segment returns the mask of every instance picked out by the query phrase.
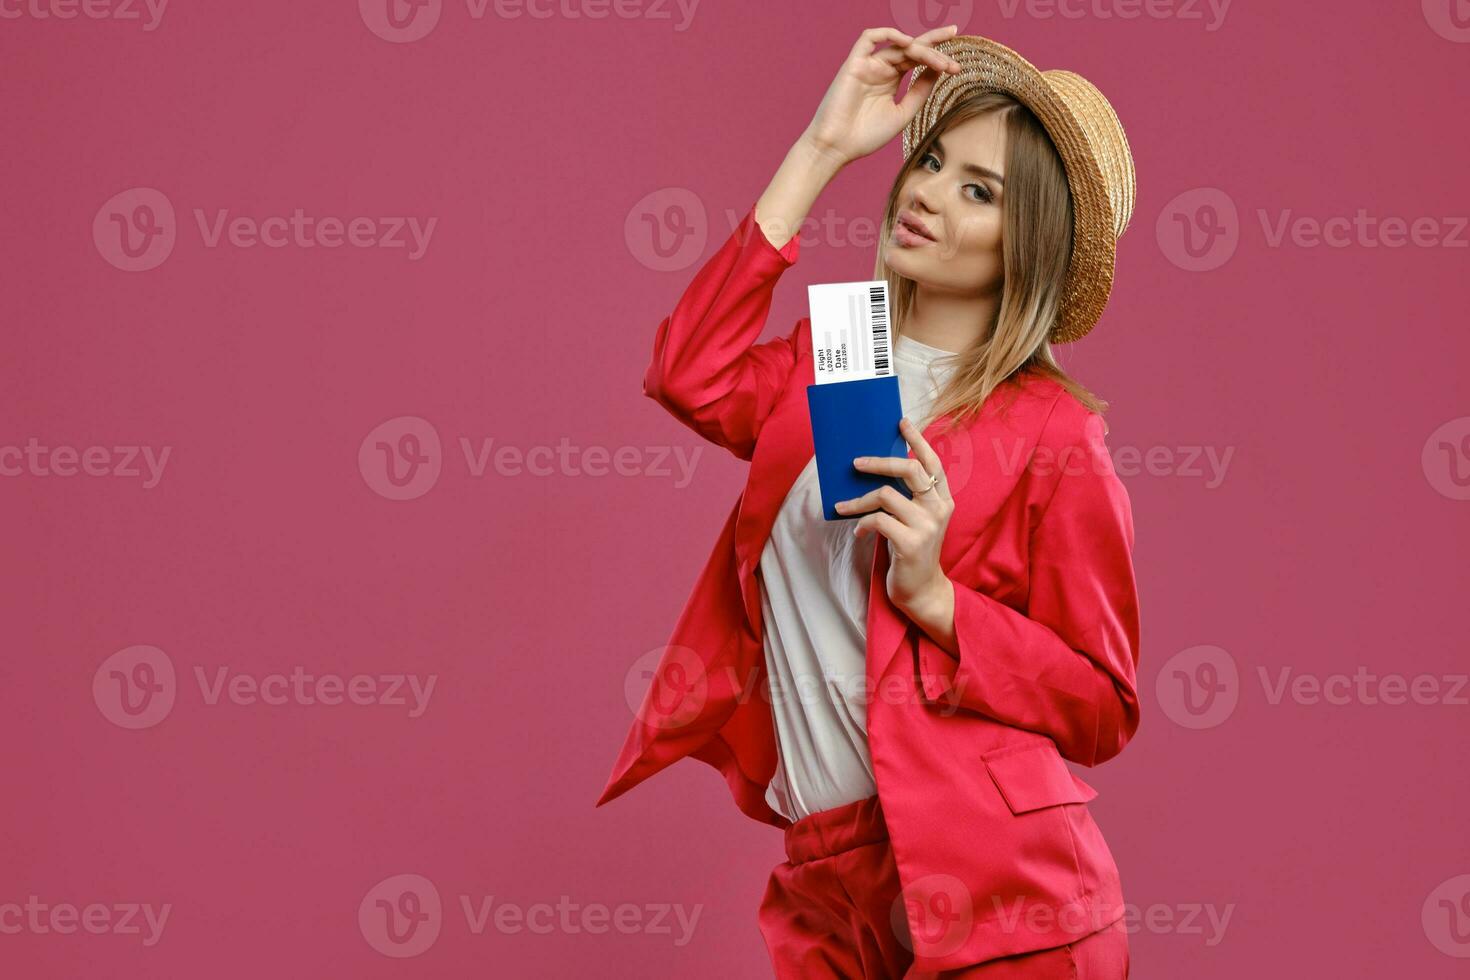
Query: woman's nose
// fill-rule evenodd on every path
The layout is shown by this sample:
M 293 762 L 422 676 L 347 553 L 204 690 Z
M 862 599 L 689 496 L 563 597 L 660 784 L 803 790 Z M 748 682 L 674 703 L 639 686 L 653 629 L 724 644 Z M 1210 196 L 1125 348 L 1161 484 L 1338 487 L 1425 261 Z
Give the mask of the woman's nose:
M 910 194 L 912 205 L 916 210 L 921 209 L 933 213 L 936 209 L 934 205 L 938 198 L 938 188 L 935 182 L 938 176 L 937 174 L 929 174 L 917 177 L 911 188 Z

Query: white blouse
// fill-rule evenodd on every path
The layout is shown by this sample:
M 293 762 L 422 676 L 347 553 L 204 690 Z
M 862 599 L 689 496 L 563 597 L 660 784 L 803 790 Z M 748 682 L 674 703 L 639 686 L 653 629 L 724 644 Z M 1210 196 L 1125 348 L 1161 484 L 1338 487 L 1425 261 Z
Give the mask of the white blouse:
M 814 455 L 795 481 L 779 511 L 760 560 L 764 646 L 778 748 L 778 767 L 765 795 L 768 805 L 791 821 L 876 794 L 866 735 L 866 702 L 873 692 L 864 690 L 868 587 L 879 534 L 867 534 L 855 543 L 852 532 L 857 519 L 824 521 Z M 895 338 L 894 359 L 904 414 L 923 428 L 939 389 L 955 369 L 948 352 L 899 335 Z

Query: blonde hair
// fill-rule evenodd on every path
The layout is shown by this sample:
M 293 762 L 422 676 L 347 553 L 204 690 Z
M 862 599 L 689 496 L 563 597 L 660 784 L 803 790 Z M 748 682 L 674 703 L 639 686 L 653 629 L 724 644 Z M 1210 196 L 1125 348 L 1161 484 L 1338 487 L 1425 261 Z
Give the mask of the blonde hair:
M 889 193 L 879 241 L 887 241 L 894 223 L 903 184 L 938 137 L 954 124 L 990 112 L 1000 113 L 1007 137 L 1002 222 L 1003 283 L 997 312 L 977 342 L 949 361 L 956 368 L 937 396 L 929 417 L 936 420 L 953 411 L 952 424 L 959 425 L 979 413 L 990 395 L 1004 384 L 1011 389 L 1012 402 L 1019 387 L 1006 384 L 1027 377 L 1050 377 L 1090 410 L 1103 414 L 1108 404 L 1068 375 L 1056 361 L 1047 337 L 1057 320 L 1064 281 L 1072 249 L 1073 222 L 1071 197 L 1063 164 L 1046 130 L 1028 108 L 1007 93 L 986 91 L 960 101 L 935 122 L 901 167 Z M 873 278 L 888 281 L 894 335 L 903 335 L 903 321 L 913 307 L 917 284 L 888 268 L 879 247 Z

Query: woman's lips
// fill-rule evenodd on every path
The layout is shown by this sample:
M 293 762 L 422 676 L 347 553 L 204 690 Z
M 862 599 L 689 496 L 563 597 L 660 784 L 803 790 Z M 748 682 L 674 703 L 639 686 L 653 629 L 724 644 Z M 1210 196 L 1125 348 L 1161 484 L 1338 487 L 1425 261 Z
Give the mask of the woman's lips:
M 902 222 L 894 222 L 892 233 L 893 239 L 899 244 L 905 247 L 916 247 L 938 244 L 932 239 L 921 235 L 915 232 Z

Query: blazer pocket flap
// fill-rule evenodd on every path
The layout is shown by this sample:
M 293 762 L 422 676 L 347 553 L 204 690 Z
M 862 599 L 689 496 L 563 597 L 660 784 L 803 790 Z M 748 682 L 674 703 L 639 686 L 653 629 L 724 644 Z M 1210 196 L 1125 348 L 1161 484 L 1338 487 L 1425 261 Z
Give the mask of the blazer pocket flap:
M 1087 802 L 1098 795 L 1096 790 L 1071 772 L 1052 743 L 1042 743 L 1019 750 L 1008 748 L 986 755 L 984 759 L 987 769 L 1011 811 L 1016 814 L 1054 805 Z

